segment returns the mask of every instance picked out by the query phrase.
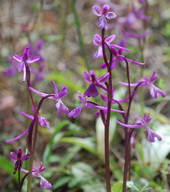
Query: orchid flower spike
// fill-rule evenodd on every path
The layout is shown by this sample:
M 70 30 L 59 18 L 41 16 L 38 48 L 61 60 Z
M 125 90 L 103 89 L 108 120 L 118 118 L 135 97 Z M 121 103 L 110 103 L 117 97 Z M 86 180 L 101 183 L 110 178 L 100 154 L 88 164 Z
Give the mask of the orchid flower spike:
M 46 127 L 49 129 L 50 128 L 50 124 L 48 120 L 44 117 L 42 117 L 38 115 L 38 122 L 39 122 L 41 126 Z M 32 115 L 26 114 L 28 113 L 21 112 L 20 113 L 29 118 L 33 120 L 34 118 L 34 116 Z M 32 105 L 33 112 L 35 112 L 35 110 Z
M 55 93 L 48 94 L 41 92 L 31 87 L 29 89 L 42 97 L 45 97 L 56 101 L 56 105 L 55 105 L 58 110 L 58 114 L 60 117 L 63 113 L 67 114 L 69 111 L 69 110 L 61 100 L 62 99 L 66 96 L 67 92 L 67 88 L 68 89 L 66 86 L 64 87 L 63 88 L 59 93 L 55 82 L 53 80 L 54 92 Z
M 91 84 L 90 85 L 86 91 L 85 90 L 84 96 L 92 97 L 96 97 L 98 95 L 98 91 L 96 87 L 97 85 L 97 87 L 101 87 L 103 83 L 104 84 L 107 81 L 109 77 L 109 73 L 104 74 L 104 75 L 99 78 L 97 76 L 94 71 L 91 70 L 89 74 L 87 71 L 84 71 L 84 77 L 87 82 Z
M 161 136 L 157 134 L 148 127 L 148 125 L 152 119 L 152 117 L 150 117 L 150 112 L 147 116 L 146 114 L 145 112 L 143 120 L 140 116 L 136 115 L 136 116 L 138 120 L 136 120 L 133 124 L 129 125 L 131 124 L 126 124 L 121 122 L 117 120 L 115 121 L 124 127 L 134 129 L 145 129 L 145 132 L 147 136 L 147 140 L 151 142 L 155 142 L 155 138 L 157 138 L 159 142 L 160 140 L 161 142 L 162 138 Z
M 95 4 L 92 8 L 93 12 L 95 15 L 101 17 L 99 18 L 98 27 L 106 30 L 108 29 L 108 27 L 107 19 L 112 19 L 116 18 L 116 14 L 113 12 L 109 12 L 109 5 L 105 4 L 102 9 L 96 5 Z
M 139 83 L 133 83 L 129 85 L 133 87 L 139 86 L 148 87 L 150 88 L 150 93 L 153 98 L 158 98 L 160 94 L 162 97 L 166 97 L 166 94 L 161 90 L 153 84 L 156 81 L 157 77 L 156 71 L 153 71 L 153 73 L 150 79 L 146 78 L 148 77 L 142 76 L 144 77 L 137 82 Z M 123 85 L 128 86 L 128 83 L 120 82 L 119 83 Z
M 19 148 L 17 154 L 14 152 L 10 152 L 10 157 L 14 163 L 15 164 L 14 173 L 15 174 L 17 170 L 21 170 L 23 162 L 24 161 L 28 160 L 31 155 L 32 154 L 27 154 L 27 151 L 25 155 L 23 155 L 23 152 L 21 148 Z
M 13 58 L 21 64 L 18 66 L 18 71 L 21 72 L 22 70 L 23 74 L 23 82 L 25 82 L 26 74 L 26 65 L 31 64 L 29 63 L 33 63 L 39 60 L 41 58 L 38 56 L 29 58 L 29 53 L 30 49 L 31 48 L 27 47 L 25 49 L 22 57 L 17 55 L 14 55 Z
M 90 98 L 86 99 L 86 96 L 84 96 L 79 92 L 78 91 L 79 96 L 78 97 L 81 102 L 82 103 L 80 107 L 74 109 L 68 114 L 68 118 L 69 117 L 77 118 L 80 114 L 82 110 L 82 108 L 93 108 L 101 110 L 103 110 L 105 114 L 107 111 L 107 106 L 105 107 L 101 106 L 98 104 L 90 100 Z M 124 111 L 113 109 L 110 110 L 112 111 L 122 113 L 124 113 Z

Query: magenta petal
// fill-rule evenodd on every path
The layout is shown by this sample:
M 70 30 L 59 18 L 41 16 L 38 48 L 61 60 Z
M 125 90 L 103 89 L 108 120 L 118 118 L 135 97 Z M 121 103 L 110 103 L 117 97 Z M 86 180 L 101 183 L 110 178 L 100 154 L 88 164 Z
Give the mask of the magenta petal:
M 29 118 L 33 120 L 34 118 L 34 116 L 32 115 L 26 114 L 28 113 L 21 112 L 20 113 Z
M 50 184 L 44 177 L 40 176 L 39 175 L 40 179 L 40 184 L 41 188 L 49 189 L 52 188 L 51 182 Z
M 103 15 L 107 14 L 107 13 L 109 9 L 109 5 L 108 4 L 104 4 L 102 10 L 102 14 L 105 14 Z
M 106 18 L 103 16 L 102 15 L 99 19 L 98 25 L 100 29 L 101 28 L 107 30 L 108 28 L 108 26 Z
M 157 77 L 158 77 L 155 70 L 154 70 L 152 75 L 150 79 L 150 80 L 152 83 L 156 81 Z
M 125 48 L 115 44 L 111 44 L 110 46 L 114 48 L 117 48 L 121 50 L 130 51 L 129 49 Z
M 109 76 L 109 72 L 105 74 L 99 78 L 98 79 L 98 83 L 101 85 L 105 83 L 108 79 L 110 75 Z
M 114 42 L 114 40 L 116 36 L 117 35 L 113 34 L 111 35 L 105 39 L 105 42 L 111 43 L 113 40 Z
M 48 120 L 44 117 L 39 117 L 38 119 L 40 123 L 41 126 L 46 127 L 49 129 L 50 128 L 50 124 Z
M 7 143 L 13 142 L 19 139 L 28 133 L 29 129 L 30 128 L 26 129 L 27 130 L 20 135 L 15 138 L 10 140 L 6 140 L 6 144 Z
M 102 39 L 100 35 L 94 35 L 93 42 L 94 45 L 96 46 L 100 46 L 102 43 Z
M 137 65 L 145 65 L 145 63 L 140 63 L 126 58 L 127 61 Z
M 148 130 L 146 131 L 148 135 L 147 137 L 148 141 L 153 142 L 155 142 L 155 136 L 158 140 L 159 141 L 163 140 L 161 139 L 163 138 L 150 129 L 146 129 Z
M 4 75 L 8 77 L 10 76 L 14 76 L 16 73 L 16 69 L 12 66 L 11 66 L 3 72 Z
M 98 47 L 98 48 L 94 56 L 95 60 L 97 58 L 103 58 L 102 46 Z
M 67 95 L 67 91 L 68 87 L 67 86 L 63 87 L 63 88 L 58 95 L 58 98 L 62 99 Z
M 62 116 L 62 112 L 63 113 L 67 114 L 69 111 L 69 110 L 60 99 L 56 104 L 57 105 L 55 105 L 58 110 L 58 115 L 61 116 Z
M 28 58 L 26 62 L 30 64 L 31 63 L 33 63 L 39 60 L 40 58 L 41 57 L 38 56 L 34 57 Z
M 117 120 L 116 121 L 116 122 L 124 127 L 135 129 L 135 128 L 142 129 L 144 127 L 141 125 L 131 125 L 123 123 Z
M 91 83 L 91 75 L 86 71 L 84 71 L 84 76 L 85 80 L 89 83 Z
M 22 64 L 21 62 L 17 68 L 18 72 L 24 71 L 23 70 L 23 69 L 25 65 L 22 61 Z
M 55 96 L 58 97 L 58 90 L 55 82 L 54 81 L 52 82 L 54 87 Z
M 139 84 L 137 83 L 131 83 L 130 85 L 131 87 L 135 87 Z M 126 86 L 128 86 L 128 83 L 123 82 L 119 81 L 120 84 Z
M 17 154 L 14 152 L 10 152 L 10 158 L 13 160 L 17 160 Z
M 29 47 L 26 47 L 23 54 L 22 60 L 25 62 L 28 60 L 29 56 Z
M 74 109 L 68 114 L 68 118 L 69 117 L 77 118 L 80 114 L 82 109 L 82 106 L 79 107 Z
M 113 12 L 108 12 L 106 16 L 107 19 L 112 19 L 116 18 L 116 14 Z
M 14 55 L 13 58 L 17 61 L 21 63 L 22 61 L 22 57 L 18 56 L 19 55 Z
M 46 95 L 50 95 L 45 93 L 40 92 L 37 90 L 31 87 L 29 87 L 30 90 L 39 95 L 43 97 L 48 96 Z M 55 99 L 51 97 L 49 97 L 52 99 Z
M 24 155 L 21 159 L 23 160 L 21 161 L 25 161 L 28 160 L 31 156 L 31 154 L 28 154 Z
M 102 10 L 96 5 L 95 4 L 92 8 L 93 12 L 96 16 L 101 16 L 102 14 Z
M 98 95 L 98 91 L 95 85 L 93 84 L 91 84 L 85 92 L 84 95 L 85 96 L 92 97 L 90 96 L 95 97 Z
M 26 68 L 24 64 L 23 71 L 23 82 L 25 82 L 26 76 Z
M 158 88 L 156 86 L 152 85 L 151 84 L 150 93 L 153 98 L 158 98 L 160 94 L 162 97 L 166 97 L 166 94 Z

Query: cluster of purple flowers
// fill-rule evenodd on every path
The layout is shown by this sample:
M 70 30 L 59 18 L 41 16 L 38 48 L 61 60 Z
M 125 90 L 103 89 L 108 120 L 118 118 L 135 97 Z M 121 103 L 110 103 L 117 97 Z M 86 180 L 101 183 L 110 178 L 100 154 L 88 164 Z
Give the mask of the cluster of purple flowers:
M 124 51 L 128 52 L 131 51 L 117 44 L 112 43 L 115 39 L 116 35 L 115 34 L 105 37 L 105 32 L 108 28 L 108 20 L 115 19 L 117 14 L 109 11 L 109 5 L 106 4 L 101 8 L 95 4 L 92 8 L 94 14 L 99 17 L 98 26 L 102 31 L 101 35 L 98 34 L 94 35 L 93 41 L 94 45 L 98 48 L 94 56 L 95 59 L 100 58 L 104 58 L 104 64 L 100 67 L 107 68 L 107 72 L 99 78 L 93 70 L 89 72 L 84 70 L 84 77 L 86 82 L 90 84 L 84 94 L 78 92 L 78 97 L 81 103 L 80 106 L 70 111 L 66 105 L 62 101 L 67 94 L 67 88 L 65 85 L 59 93 L 55 82 L 53 80 L 54 93 L 43 93 L 31 87 L 30 78 L 30 72 L 40 73 L 30 67 L 30 64 L 36 62 L 43 62 L 44 58 L 40 56 L 38 50 L 42 49 L 43 44 L 40 41 L 36 48 L 32 52 L 38 54 L 33 57 L 29 57 L 31 46 L 25 48 L 23 56 L 14 55 L 13 58 L 16 60 L 15 65 L 19 72 L 23 72 L 23 82 L 27 81 L 27 85 L 32 103 L 33 115 L 28 114 L 24 112 L 20 113 L 31 119 L 31 124 L 22 134 L 13 139 L 6 141 L 8 143 L 16 141 L 27 134 L 27 147 L 30 152 L 23 155 L 22 149 L 19 149 L 17 153 L 11 152 L 10 156 L 15 165 L 14 172 L 15 174 L 18 169 L 24 172 L 28 175 L 29 171 L 22 168 L 22 164 L 32 156 L 32 138 L 33 130 L 37 122 L 39 122 L 41 126 L 46 126 L 49 130 L 50 125 L 47 119 L 39 115 L 39 111 L 45 99 L 51 99 L 55 101 L 55 105 L 58 111 L 59 116 L 65 114 L 69 117 L 77 118 L 80 114 L 83 108 L 93 108 L 98 110 L 97 116 L 101 115 L 102 120 L 105 127 L 105 134 L 108 133 L 111 111 L 116 112 L 121 114 L 125 122 L 116 121 L 125 128 L 125 136 L 129 135 L 133 136 L 133 129 L 145 129 L 148 141 L 155 142 L 155 138 L 162 140 L 161 136 L 160 136 L 150 129 L 148 125 L 152 118 L 149 114 L 144 114 L 144 119 L 135 114 L 138 119 L 132 124 L 128 124 L 129 115 L 131 104 L 136 94 L 139 87 L 146 87 L 150 88 L 150 93 L 153 98 L 157 98 L 160 95 L 165 98 L 166 94 L 153 84 L 157 78 L 156 71 L 154 71 L 150 79 L 145 76 L 136 83 L 130 83 L 129 65 L 128 62 L 137 65 L 145 65 L 145 63 L 140 63 L 129 59 L 122 55 Z M 116 70 L 116 64 L 118 61 L 122 61 L 126 63 L 128 83 L 119 82 L 121 85 L 128 86 L 129 97 L 123 100 L 117 101 L 114 97 L 114 89 L 112 85 L 112 70 Z M 52 185 L 40 174 L 45 170 L 41 161 L 39 170 L 32 166 L 32 175 L 40 178 L 40 182 L 41 188 L 51 189 Z M 142 9 L 137 11 L 133 6 L 133 15 L 131 14 L 122 21 L 122 25 L 128 24 L 136 19 L 137 16 L 148 21 L 149 17 L 145 16 Z M 100 94 L 102 99 L 105 102 L 104 107 L 92 100 L 92 97 L 96 97 Z M 32 93 L 33 92 L 42 97 L 37 107 L 35 105 Z M 126 112 L 123 108 L 122 103 L 128 101 L 128 108 Z M 105 49 L 108 49 L 110 54 L 110 59 L 107 58 Z M 112 105 L 118 104 L 119 109 L 115 109 Z M 110 191 L 108 183 L 107 188 L 108 192 Z M 131 87 L 134 87 L 132 94 L 131 92 Z M 107 177 L 105 182 L 109 182 Z M 108 166 L 106 162 L 106 171 Z M 100 89 L 103 92 L 99 92 Z M 108 155 L 107 152 L 105 158 Z

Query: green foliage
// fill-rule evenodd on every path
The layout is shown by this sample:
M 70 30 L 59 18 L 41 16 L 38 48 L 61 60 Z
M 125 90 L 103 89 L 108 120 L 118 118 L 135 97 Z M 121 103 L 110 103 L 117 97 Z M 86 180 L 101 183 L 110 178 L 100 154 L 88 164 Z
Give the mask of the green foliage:
M 123 183 L 121 182 L 117 182 L 112 186 L 111 191 L 112 192 L 121 192 L 123 188 Z
M 74 76 L 73 72 L 65 72 L 64 76 L 63 73 L 59 72 L 60 71 L 56 71 L 50 74 L 46 77 L 46 80 L 51 81 L 53 80 L 54 81 L 58 83 L 62 84 L 66 86 L 68 86 L 69 91 L 76 92 L 81 91 L 79 92 L 83 92 L 86 90 L 82 88 L 83 87 L 79 85 L 78 82 L 73 80 L 72 77 L 74 77 Z
M 170 37 L 170 22 L 167 22 L 164 29 L 162 31 L 165 36 Z
M 11 161 L 6 158 L 2 156 L 0 156 L 0 168 L 6 172 L 17 181 L 18 181 L 18 177 L 16 173 L 15 176 L 13 173 L 14 169 L 14 165 Z
M 63 142 L 69 143 L 77 145 L 86 150 L 94 154 L 95 155 L 97 155 L 96 144 L 94 142 L 94 138 L 92 137 L 85 138 L 71 137 L 63 137 L 65 138 L 61 138 L 60 141 Z

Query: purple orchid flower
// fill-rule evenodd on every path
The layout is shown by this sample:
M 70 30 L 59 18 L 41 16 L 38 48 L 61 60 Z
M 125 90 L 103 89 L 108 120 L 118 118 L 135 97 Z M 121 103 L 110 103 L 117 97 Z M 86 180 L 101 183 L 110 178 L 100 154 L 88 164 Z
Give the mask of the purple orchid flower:
M 44 117 L 42 117 L 38 115 L 38 122 L 39 122 L 41 126 L 46 127 L 49 129 L 50 128 L 50 124 L 48 120 Z M 34 116 L 32 115 L 26 114 L 28 113 L 21 112 L 20 113 L 29 118 L 33 120 L 34 118 Z M 33 112 L 35 112 L 34 108 L 33 107 L 32 105 Z
M 14 173 L 15 174 L 17 170 L 21 170 L 23 162 L 24 161 L 28 160 L 31 155 L 32 154 L 27 154 L 27 152 L 24 156 L 23 154 L 22 156 L 23 152 L 21 148 L 19 148 L 17 154 L 14 152 L 10 152 L 10 157 L 14 163 L 15 164 Z
M 132 4 L 132 12 L 136 17 L 137 18 L 141 19 L 142 20 L 148 20 L 146 21 L 151 20 L 151 17 L 145 15 L 145 10 L 146 9 L 142 8 L 138 10 L 136 9 L 134 4 Z
M 133 87 L 140 86 L 149 87 L 150 89 L 150 93 L 153 98 L 158 98 L 160 94 L 162 97 L 166 97 L 166 94 L 161 90 L 154 85 L 152 84 L 156 81 L 157 77 L 156 71 L 154 70 L 152 75 L 150 79 L 149 79 L 144 76 L 142 76 L 144 77 L 137 82 L 139 83 L 132 83 L 129 85 Z M 128 86 L 128 83 L 120 82 L 119 83 L 123 85 Z
M 43 168 L 43 164 L 42 161 L 39 169 L 37 169 L 34 167 L 32 167 L 32 175 L 36 177 L 39 177 L 40 179 L 40 184 L 41 188 L 45 188 L 48 189 L 52 188 L 52 185 L 40 174 L 45 171 L 46 167 L 44 166 Z M 15 165 L 15 168 L 18 160 L 18 159 L 23 162 L 24 161 L 25 161 L 32 155 L 26 153 L 23 157 L 22 155 L 22 151 L 23 150 L 19 149 L 17 154 L 16 154 L 13 152 L 10 153 L 10 156 L 12 160 Z M 27 174 L 29 173 L 29 171 L 25 169 L 21 168 L 20 169 L 21 171 Z M 18 157 L 22 156 L 21 157 L 21 158 Z
M 93 12 L 95 15 L 100 17 L 99 20 L 98 24 L 99 28 L 101 28 L 107 30 L 108 28 L 107 18 L 108 19 L 112 19 L 116 18 L 116 14 L 113 12 L 109 12 L 109 5 L 105 4 L 102 9 L 96 5 L 95 4 L 92 8 Z
M 53 80 L 54 91 L 55 93 L 48 94 L 41 92 L 40 92 L 37 90 L 31 87 L 29 89 L 42 97 L 49 97 L 47 98 L 52 99 L 56 101 L 56 105 L 55 105 L 58 110 L 58 115 L 61 116 L 63 112 L 65 114 L 66 114 L 70 111 L 69 110 L 64 104 L 61 100 L 62 99 L 66 96 L 67 92 L 68 87 L 67 89 L 66 85 L 61 91 L 61 92 L 58 93 L 58 90 L 55 82 Z
M 39 60 L 41 58 L 38 56 L 29 58 L 29 53 L 30 49 L 31 48 L 27 47 L 25 49 L 22 57 L 17 55 L 14 55 L 13 58 L 21 64 L 18 66 L 18 71 L 21 72 L 22 70 L 23 74 L 23 82 L 25 82 L 26 74 L 26 64 L 34 63 L 35 62 Z
M 94 45 L 98 47 L 98 48 L 94 56 L 95 60 L 97 58 L 103 58 L 102 43 L 102 39 L 101 35 L 96 35 L 98 34 L 94 35 L 93 41 Z M 111 44 L 112 40 L 113 42 L 115 38 L 115 34 L 110 35 L 109 37 L 105 38 L 105 44 L 107 44 L 109 46 L 113 48 L 117 48 L 121 50 L 130 51 L 130 50 L 120 46 L 116 44 Z M 107 47 L 106 45 L 104 46 Z
M 4 75 L 9 77 L 10 76 L 14 76 L 16 73 L 16 68 L 20 67 L 19 66 L 18 62 L 14 60 L 12 56 L 8 56 L 7 60 L 10 65 L 9 68 L 6 69 L 3 74 L 4 74 Z
M 112 51 L 113 57 L 113 61 L 111 67 L 112 70 L 115 69 L 116 65 L 116 62 L 119 61 L 124 61 L 123 56 L 122 58 L 123 54 L 122 56 L 123 51 L 124 50 L 120 49 L 117 50 L 113 48 L 111 49 Z M 126 59 L 127 61 L 133 64 L 140 65 L 145 65 L 145 63 L 140 63 L 127 58 Z M 106 63 L 102 64 L 101 68 L 104 68 L 102 69 L 106 68 L 106 64 L 104 64 Z
M 139 119 L 132 124 L 133 125 L 123 123 L 117 120 L 115 121 L 118 123 L 123 126 L 127 128 L 136 129 L 143 129 L 147 130 L 145 132 L 147 135 L 147 140 L 151 142 L 155 142 L 155 137 L 159 140 L 157 141 L 161 141 L 162 139 L 162 137 L 157 134 L 148 127 L 149 122 L 152 120 L 152 117 L 150 117 L 150 113 L 147 115 L 146 116 L 146 112 L 144 115 L 144 119 L 143 120 L 140 116 L 136 115 L 136 117 Z
M 77 118 L 80 114 L 82 110 L 82 108 L 93 108 L 97 109 L 102 110 L 105 112 L 107 111 L 107 107 L 103 107 L 96 103 L 90 100 L 90 98 L 86 99 L 86 96 L 84 96 L 79 92 L 78 91 L 79 96 L 78 97 L 82 104 L 81 106 L 72 110 L 68 115 L 68 117 L 70 117 Z M 124 111 L 113 109 L 110 110 L 112 111 L 122 113 L 124 113 Z
M 45 165 L 43 168 L 43 164 L 42 161 L 39 169 L 36 169 L 34 166 L 32 169 L 32 175 L 40 178 L 40 184 L 41 188 L 45 189 L 49 189 L 52 188 L 51 182 L 50 184 L 41 174 L 41 173 L 45 171 L 46 167 Z
M 98 91 L 96 87 L 96 86 L 101 87 L 103 83 L 104 84 L 107 81 L 109 77 L 109 73 L 104 74 L 104 75 L 99 78 L 97 76 L 94 71 L 91 70 L 89 74 L 87 71 L 84 71 L 84 77 L 87 82 L 91 84 L 90 85 L 86 91 L 85 90 L 84 96 L 92 97 L 96 97 L 98 95 Z

